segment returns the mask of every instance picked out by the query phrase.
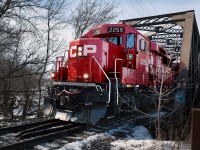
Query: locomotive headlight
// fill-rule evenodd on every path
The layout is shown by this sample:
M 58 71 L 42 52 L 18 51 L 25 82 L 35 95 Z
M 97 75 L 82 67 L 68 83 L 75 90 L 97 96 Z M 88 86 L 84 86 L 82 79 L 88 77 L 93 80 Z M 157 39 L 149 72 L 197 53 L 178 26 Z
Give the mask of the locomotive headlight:
M 84 47 L 80 46 L 76 49 L 80 52 L 84 49 L 82 48 Z
M 83 76 L 84 79 L 89 79 L 90 75 L 88 73 L 84 73 Z
M 82 56 L 82 52 L 79 51 L 78 54 L 78 56 Z
M 53 72 L 52 71 L 50 75 L 52 79 L 56 77 L 56 74 Z

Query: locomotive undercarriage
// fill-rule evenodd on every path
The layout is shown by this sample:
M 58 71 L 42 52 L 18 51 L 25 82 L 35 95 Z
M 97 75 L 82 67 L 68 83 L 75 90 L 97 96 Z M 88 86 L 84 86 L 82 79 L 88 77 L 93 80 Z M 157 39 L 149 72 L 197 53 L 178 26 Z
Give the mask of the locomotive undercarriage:
M 136 87 L 130 87 L 132 88 L 128 87 L 130 88 L 120 88 L 119 91 L 119 96 L 118 100 L 119 98 L 118 106 L 117 108 L 119 113 L 123 112 L 127 112 L 132 111 L 139 109 L 139 105 L 138 92 L 138 88 Z
M 94 123 L 98 122 L 101 118 L 104 118 L 107 110 L 107 103 L 108 96 L 106 91 L 101 87 L 106 87 L 103 85 L 99 86 L 99 85 L 92 84 L 84 86 L 78 86 L 77 82 L 76 85 L 55 85 L 52 87 L 48 89 L 49 97 L 45 97 L 44 100 L 44 114 L 49 115 L 55 115 L 55 118 L 58 119 L 75 122 L 82 123 Z M 80 85 L 82 85 L 81 82 Z
M 142 106 L 154 105 L 154 100 L 145 96 L 148 93 L 140 87 L 120 84 L 116 87 L 116 83 L 112 82 L 111 85 L 111 91 L 109 96 L 109 83 L 102 84 L 88 83 L 66 82 L 54 82 L 52 87 L 48 88 L 48 97 L 44 97 L 44 106 L 43 110 L 44 114 L 49 115 L 53 115 L 55 118 L 67 121 L 82 123 L 96 123 L 101 119 L 119 114 L 123 112 L 137 111 L 144 110 Z M 110 96 L 110 101 L 108 100 Z
M 118 114 L 122 112 L 131 111 L 138 109 L 139 105 L 139 101 L 137 97 L 137 93 L 138 89 L 137 87 L 120 87 L 117 95 L 116 90 L 116 84 L 112 82 L 111 88 L 110 103 L 108 100 L 109 95 L 108 84 L 103 84 L 99 85 L 93 84 L 81 84 L 75 83 L 77 85 L 70 85 L 70 82 L 67 86 L 65 81 L 65 85 L 56 84 L 48 89 L 48 95 L 50 96 L 44 98 L 44 106 L 43 110 L 44 114 L 49 115 L 53 115 L 55 118 L 67 121 L 82 123 L 95 123 L 104 118 L 112 116 Z

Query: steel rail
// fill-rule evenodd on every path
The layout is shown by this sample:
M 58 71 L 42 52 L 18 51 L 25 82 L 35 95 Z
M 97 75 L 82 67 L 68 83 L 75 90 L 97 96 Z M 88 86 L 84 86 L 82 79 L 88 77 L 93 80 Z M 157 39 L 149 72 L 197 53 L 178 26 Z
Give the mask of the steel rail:
M 60 131 L 68 129 L 74 127 L 78 126 L 80 125 L 72 124 L 67 124 L 69 125 L 64 125 L 56 127 L 57 126 L 53 126 L 52 128 L 37 130 L 29 132 L 25 132 L 25 133 L 20 135 L 20 136 L 17 137 L 17 139 L 29 138 L 39 136 L 46 134 L 47 134 Z
M 76 132 L 81 131 L 83 128 L 84 130 L 86 126 L 80 125 L 75 126 L 77 127 L 68 128 L 70 129 L 61 130 L 54 132 L 48 133 L 50 134 L 44 134 L 46 135 L 35 137 L 37 138 L 26 139 L 22 141 L 17 142 L 12 144 L 10 144 L 0 147 L 0 150 L 9 150 L 7 149 L 12 150 L 21 149 L 29 146 L 33 146 L 40 143 L 45 142 L 49 140 L 56 139 L 56 138 L 64 136 L 68 134 L 72 134 Z
M 52 122 L 41 125 L 31 128 L 30 128 L 26 130 L 24 130 L 17 135 L 16 137 L 19 137 L 25 134 L 37 131 L 42 130 L 49 128 L 58 126 L 62 125 L 66 125 L 70 123 L 63 121 L 59 120 L 56 122 Z
M 42 125 L 55 122 L 59 122 L 60 120 L 55 119 L 51 119 L 51 120 L 40 121 L 31 123 L 28 123 L 20 125 L 16 125 L 8 127 L 4 127 L 0 128 L 0 135 L 2 135 L 12 132 L 18 132 L 22 130 L 26 130 L 26 129 L 41 125 Z

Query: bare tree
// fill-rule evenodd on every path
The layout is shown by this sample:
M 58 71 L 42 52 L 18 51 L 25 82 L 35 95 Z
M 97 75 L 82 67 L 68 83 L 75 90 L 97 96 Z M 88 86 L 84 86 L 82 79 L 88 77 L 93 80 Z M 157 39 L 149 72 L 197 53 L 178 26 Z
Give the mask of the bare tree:
M 72 11 L 69 23 L 73 28 L 75 33 L 74 38 L 76 39 L 83 35 L 85 31 L 94 26 L 99 25 L 104 23 L 108 23 L 112 21 L 116 18 L 118 14 L 115 12 L 116 4 L 117 3 L 111 2 L 113 3 L 109 3 L 104 0 L 81 0 L 80 4 L 76 7 L 74 11 Z
M 0 62 L 1 73 L 0 76 L 0 83 L 1 89 L 0 87 L 1 104 L 3 104 L 3 113 L 8 115 L 8 108 L 9 102 L 11 98 L 16 95 L 21 95 L 23 89 L 22 89 L 24 81 L 23 78 L 32 75 L 34 77 L 37 72 L 33 71 L 30 72 L 28 71 L 31 65 L 39 64 L 39 61 L 35 61 L 37 57 L 36 53 L 42 43 L 35 38 L 35 37 L 39 36 L 38 31 L 35 25 L 35 20 L 37 15 L 36 11 L 40 8 L 41 1 L 35 0 L 26 0 L 28 1 L 20 0 L 4 0 L 0 2 L 0 28 L 1 26 L 0 33 L 1 34 L 0 41 L 0 55 L 1 53 Z M 33 85 L 29 84 L 30 90 Z M 28 80 L 25 81 L 28 82 Z
M 39 109 L 40 105 L 41 95 L 42 90 L 41 86 L 43 86 L 44 75 L 48 69 L 47 70 L 47 66 L 51 60 L 60 50 L 63 45 L 62 41 L 59 36 L 59 32 L 61 31 L 64 24 L 66 25 L 66 19 L 64 19 L 66 12 L 67 5 L 71 2 L 64 0 L 61 1 L 57 0 L 53 1 L 53 0 L 42 1 L 36 0 L 4 0 L 0 2 L 0 34 L 2 35 L 0 38 L 0 84 L 0 94 L 1 100 L 0 102 L 1 106 L 4 106 L 4 114 L 7 114 L 8 99 L 13 95 L 17 95 L 21 97 L 22 101 L 22 109 L 24 118 L 28 114 L 34 97 L 39 93 Z M 32 82 L 37 82 L 39 85 L 37 90 L 34 84 L 29 84 Z M 18 87 L 14 86 L 18 84 Z
M 33 0 L 4 0 L 0 2 L 0 34 L 2 35 L 0 38 L 0 93 L 0 105 L 5 107 L 4 114 L 7 114 L 8 100 L 11 97 L 18 95 L 23 99 L 22 105 L 24 117 L 27 115 L 30 105 L 33 101 L 31 97 L 34 97 L 33 92 L 39 92 L 38 97 L 39 101 L 38 108 L 38 117 L 40 113 L 39 109 L 42 97 L 42 88 L 45 74 L 50 69 L 47 67 L 54 57 L 63 50 L 64 45 L 59 36 L 59 34 L 63 28 L 69 23 L 75 28 L 75 37 L 80 37 L 89 27 L 111 21 L 118 15 L 114 11 L 116 5 L 113 3 L 106 3 L 104 0 L 82 1 L 72 14 L 69 22 L 66 14 L 65 16 L 70 2 L 65 0 L 49 0 L 45 1 Z M 36 89 L 35 84 L 29 84 L 34 81 L 38 83 L 38 89 Z
M 0 18 L 13 18 L 22 16 L 19 14 L 21 14 L 21 10 L 27 10 L 27 8 L 34 10 L 33 8 L 42 2 L 38 0 L 2 0 L 0 4 Z
M 40 76 L 38 81 L 39 89 L 39 96 L 38 113 L 38 117 L 40 117 L 40 109 L 42 94 L 41 92 L 42 82 L 43 77 L 47 70 L 47 66 L 49 61 L 50 61 L 52 56 L 55 52 L 59 52 L 59 49 L 62 44 L 59 44 L 63 42 L 57 42 L 55 41 L 59 41 L 57 35 L 59 35 L 59 31 L 65 26 L 66 22 L 65 18 L 63 18 L 63 11 L 69 4 L 70 3 L 65 0 L 47 0 L 43 7 L 45 10 L 47 15 L 43 17 L 43 21 L 47 24 L 44 25 L 46 26 L 44 31 L 43 32 L 45 39 L 44 37 L 45 48 L 44 48 L 46 52 L 45 51 L 44 59 L 42 67 L 40 71 Z
M 150 107 L 151 111 L 157 111 L 156 121 L 155 126 L 157 139 L 160 140 L 174 140 L 178 141 L 182 140 L 187 137 L 188 132 L 188 128 L 190 125 L 188 121 L 188 117 L 184 116 L 185 109 L 185 105 L 186 101 L 184 101 L 185 97 L 184 97 L 183 93 L 179 93 L 182 88 L 188 89 L 195 86 L 196 85 L 189 85 L 188 82 L 191 79 L 188 79 L 188 81 L 183 80 L 185 81 L 178 82 L 176 78 L 177 75 L 183 71 L 181 70 L 182 71 L 178 71 L 172 76 L 170 76 L 165 73 L 163 74 L 164 71 L 159 72 L 161 73 L 160 75 L 153 74 L 155 75 L 153 79 L 155 84 L 147 89 L 144 93 L 147 92 L 151 92 L 150 96 L 148 95 L 144 95 L 149 98 L 149 103 L 153 103 L 154 107 Z M 162 115 L 161 111 L 165 111 L 164 112 L 165 115 Z M 179 64 L 174 65 L 178 67 Z M 178 105 L 177 101 L 180 101 Z

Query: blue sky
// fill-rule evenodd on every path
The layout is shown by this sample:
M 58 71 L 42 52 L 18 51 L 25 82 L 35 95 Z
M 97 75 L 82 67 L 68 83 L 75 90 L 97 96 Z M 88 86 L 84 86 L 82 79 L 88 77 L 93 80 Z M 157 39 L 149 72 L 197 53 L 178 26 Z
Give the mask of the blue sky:
M 118 7 L 117 11 L 121 12 L 119 16 L 116 21 L 119 20 L 129 19 L 141 17 L 151 16 L 178 12 L 190 10 L 195 10 L 195 14 L 199 30 L 200 30 L 200 0 L 119 0 L 119 9 Z
M 113 1 L 117 3 L 119 3 L 116 10 L 119 14 L 118 16 L 113 23 L 117 23 L 120 20 L 130 19 L 142 17 L 152 16 L 156 15 L 160 15 L 164 14 L 173 13 L 190 10 L 195 10 L 195 14 L 198 26 L 199 32 L 200 30 L 200 0 L 105 0 L 105 1 L 110 3 Z M 68 28 L 68 30 L 61 33 L 65 33 L 63 35 L 67 40 L 67 42 L 73 40 L 73 36 L 72 29 L 70 28 Z M 75 2 L 74 0 L 71 6 L 71 10 L 75 9 L 75 7 L 80 1 L 81 0 L 76 0 Z

